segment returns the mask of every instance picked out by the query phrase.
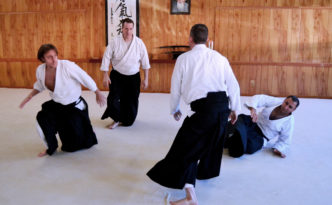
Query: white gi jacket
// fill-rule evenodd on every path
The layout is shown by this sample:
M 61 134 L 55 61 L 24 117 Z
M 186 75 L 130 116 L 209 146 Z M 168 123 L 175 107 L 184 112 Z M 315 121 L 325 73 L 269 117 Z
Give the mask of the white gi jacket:
M 189 51 L 181 55 L 177 59 L 172 76 L 171 87 L 171 114 L 173 114 L 179 110 L 180 96 L 182 96 L 185 103 L 188 104 L 198 99 L 207 97 L 208 92 L 212 92 L 225 91 L 230 101 L 229 109 L 237 112 L 238 114 L 241 109 L 240 96 L 240 88 L 229 63 L 227 59 L 216 51 L 207 48 L 205 44 L 197 44 Z
M 134 35 L 130 45 L 127 50 L 127 45 L 124 40 L 122 35 L 119 36 L 114 38 L 107 47 L 103 57 L 101 66 L 100 70 L 104 71 L 108 71 L 109 69 L 110 62 L 112 62 L 112 65 L 115 70 L 124 75 L 133 75 L 139 72 L 140 64 L 141 63 L 143 69 L 149 69 L 150 67 L 147 50 L 142 40 Z
M 45 75 L 46 63 L 39 65 L 36 71 L 36 76 L 37 80 L 34 84 L 33 88 L 39 91 L 48 90 L 51 97 L 55 102 L 65 105 L 75 102 L 81 95 L 82 90 L 81 89 L 81 84 L 94 92 L 97 90 L 96 84 L 92 78 L 83 70 L 77 65 L 73 62 L 66 60 L 58 60 L 58 64 L 56 70 L 56 75 L 54 91 L 48 89 L 45 84 Z
M 256 109 L 263 108 L 262 111 L 257 114 L 258 119 L 257 120 L 257 124 L 262 131 L 265 136 L 270 140 L 277 137 L 277 140 L 273 146 L 273 148 L 277 148 L 280 152 L 284 153 L 287 149 L 291 143 L 292 136 L 294 127 L 294 118 L 292 114 L 286 117 L 280 119 L 274 120 L 270 120 L 269 118 L 273 109 L 282 104 L 283 100 L 278 98 L 265 95 L 254 95 L 249 101 L 245 102 L 245 105 Z

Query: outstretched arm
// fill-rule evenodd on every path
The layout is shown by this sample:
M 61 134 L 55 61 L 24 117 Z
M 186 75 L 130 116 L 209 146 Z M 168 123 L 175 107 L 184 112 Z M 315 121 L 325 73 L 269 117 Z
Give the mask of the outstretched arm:
M 22 109 L 26 103 L 30 101 L 32 98 L 33 97 L 40 92 L 41 91 L 39 91 L 35 89 L 33 89 L 29 95 L 23 100 L 19 106 L 19 108 L 21 108 Z
M 274 106 L 279 105 L 282 103 L 282 100 L 279 98 L 274 97 L 262 94 L 258 94 L 260 95 L 255 95 L 251 97 L 248 101 L 245 102 L 245 106 L 249 108 L 250 107 L 254 108 L 255 109 L 261 108 Z

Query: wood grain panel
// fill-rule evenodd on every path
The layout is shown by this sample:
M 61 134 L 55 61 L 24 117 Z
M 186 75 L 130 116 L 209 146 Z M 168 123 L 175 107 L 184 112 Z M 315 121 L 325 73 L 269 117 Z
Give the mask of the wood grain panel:
M 262 66 L 261 71 L 261 80 L 260 84 L 261 86 L 259 91 L 258 94 L 271 94 L 272 92 L 273 78 L 272 80 L 273 74 L 272 66 Z M 248 93 L 248 95 L 252 95 L 254 93 Z
M 241 36 L 237 29 L 239 28 L 241 22 L 240 17 L 241 19 L 241 14 L 240 10 L 236 9 L 229 11 L 228 28 L 230 31 L 229 35 L 229 39 L 223 39 L 228 42 L 227 45 L 228 49 L 227 56 L 230 61 L 238 61 L 240 60 L 240 56 L 238 53 L 241 47 Z
M 6 40 L 6 36 L 5 23 L 5 17 L 1 15 L 0 16 L 0 58 L 3 58 L 4 56 L 4 48 Z
M 328 78 L 327 87 L 327 97 L 331 97 L 332 95 L 332 79 L 331 81 L 332 77 L 332 67 L 328 67 L 328 69 L 327 67 L 328 71 L 327 80 Z
M 287 66 L 283 66 L 283 68 L 285 72 L 285 92 L 284 96 L 295 95 L 297 95 L 297 86 L 298 86 L 295 79 L 296 79 L 296 72 L 299 70 L 295 68 L 297 67 Z
M 250 36 L 250 40 L 251 44 L 250 45 L 250 49 L 249 53 L 250 53 L 249 61 L 252 62 L 258 61 L 262 60 L 260 59 L 262 48 L 262 41 L 261 41 L 263 33 L 262 25 L 263 19 L 262 20 L 263 15 L 263 11 L 262 9 L 259 9 L 255 10 L 251 10 L 251 21 L 250 19 L 252 30 L 251 28 Z
M 250 57 L 250 29 L 249 29 L 251 24 L 250 20 L 250 16 L 251 14 L 250 10 L 248 10 L 243 12 L 241 11 L 240 10 L 241 15 L 240 19 L 241 23 L 239 27 L 238 28 L 240 29 L 235 32 L 240 33 L 241 37 L 240 38 L 241 46 L 239 52 L 236 54 L 239 55 L 239 59 L 242 61 L 249 61 Z M 216 37 L 218 32 L 215 33 Z M 231 21 L 231 19 L 228 20 Z
M 209 27 L 210 34 L 209 39 L 214 40 L 215 49 L 224 55 L 230 60 L 235 74 L 241 86 L 241 93 L 248 95 L 259 93 L 273 94 L 278 96 L 291 94 L 313 97 L 332 97 L 332 0 L 196 0 L 191 2 L 191 15 L 170 15 L 170 2 L 157 0 L 140 0 L 140 36 L 146 45 L 150 57 L 158 59 L 170 57 L 158 46 L 181 44 L 187 44 L 190 29 L 193 24 L 204 23 Z M 102 56 L 105 49 L 105 0 L 1 0 L 0 8 L 0 87 L 24 87 L 31 88 L 35 79 L 35 70 L 39 63 L 34 60 L 39 46 L 44 43 L 53 43 L 58 47 L 60 59 L 72 59 L 91 75 L 96 82 L 99 88 L 102 88 L 102 73 L 99 69 Z M 151 63 L 150 75 L 148 92 L 170 92 L 170 82 L 174 63 Z
M 78 15 L 80 15 L 79 22 L 79 42 L 80 46 L 79 53 L 79 58 L 87 59 L 91 57 L 90 52 L 90 47 L 94 47 L 93 41 L 91 42 L 91 31 L 91 25 L 90 21 L 92 13 L 91 12 L 91 2 L 87 0 L 83 1 L 79 1 L 79 9 L 83 9 L 85 10 Z M 59 34 L 58 36 L 60 41 L 61 39 L 61 35 Z M 105 45 L 106 41 L 106 39 L 103 47 L 100 47 L 103 49 Z M 101 30 L 105 30 L 105 28 Z
M 232 61 L 253 62 L 264 62 L 268 61 L 277 62 L 291 62 L 330 63 L 331 44 L 329 41 L 331 34 L 331 23 L 329 19 L 331 15 L 332 9 L 308 9 L 268 8 L 264 9 L 250 8 L 221 7 L 216 9 L 216 18 L 222 18 L 221 13 L 227 14 L 228 20 L 216 20 L 217 25 L 215 31 L 215 36 L 219 36 L 216 41 L 216 49 L 220 51 L 225 51 L 225 47 L 227 48 L 226 56 Z M 221 41 L 226 38 L 231 40 L 225 46 Z M 239 20 L 237 13 L 241 13 L 241 19 Z M 240 41 L 238 39 L 239 33 L 241 36 Z M 240 49 L 238 47 L 238 42 L 240 42 Z
M 300 22 L 301 16 L 301 10 L 299 9 L 293 9 L 291 12 L 290 18 L 289 20 L 291 28 L 289 28 L 290 32 L 290 37 L 288 37 L 290 40 L 291 41 L 287 43 L 291 46 L 289 47 L 290 51 L 290 61 L 293 62 L 300 62 L 300 57 L 299 53 L 301 53 L 300 49 L 299 51 L 300 43 L 300 35 L 301 29 L 300 31 L 301 20 Z
M 95 1 L 91 1 L 92 8 L 91 21 L 90 23 L 91 27 L 91 37 L 90 46 L 91 54 L 92 58 L 99 58 L 103 55 L 105 44 L 105 1 L 99 0 Z
M 0 62 L 0 83 L 1 87 L 10 87 L 10 83 L 8 74 L 7 69 L 8 71 L 8 66 L 7 64 L 9 63 L 5 62 Z
M 327 80 L 328 74 L 328 69 L 326 68 L 315 68 L 317 69 L 312 69 L 313 74 L 312 76 L 314 80 L 311 86 L 311 92 L 313 96 L 327 97 L 327 93 L 328 79 Z
M 326 10 L 320 10 L 316 9 L 318 10 L 314 10 L 314 24 L 313 45 L 313 61 L 322 62 L 327 62 L 329 59 L 330 52 L 329 51 L 329 42 L 328 44 L 329 37 L 332 33 L 329 33 L 329 25 L 330 27 L 328 20 L 328 11 Z
M 313 34 L 313 29 L 314 22 L 312 16 L 313 18 L 313 10 L 309 10 L 306 12 L 301 12 L 301 25 L 300 42 L 301 40 L 300 46 L 301 60 L 303 62 L 311 62 L 313 58 L 312 48 Z
M 260 40 L 262 43 L 262 54 L 260 58 L 261 62 L 271 62 L 272 60 L 272 49 L 270 45 L 270 38 L 272 31 L 272 27 L 269 25 L 271 25 L 273 21 L 272 18 L 272 14 L 270 10 L 268 9 L 264 9 L 263 13 L 263 17 L 262 34 L 263 32 L 262 39 Z
M 228 34 L 227 29 L 223 30 L 222 29 L 219 33 L 218 31 L 218 40 L 217 38 L 214 42 L 215 45 L 214 46 L 216 50 L 220 51 L 223 55 L 227 56 L 228 52 L 227 47 L 227 42 L 229 38 L 230 38 Z M 216 25 L 215 23 L 216 28 L 221 28 L 223 25 L 224 29 L 226 27 L 228 27 L 228 11 L 225 11 L 221 9 L 219 10 L 220 9 L 216 10 L 216 21 L 215 19 Z
M 332 34 L 331 36 L 332 32 L 332 26 L 329 26 L 328 29 L 329 35 L 330 33 L 329 37 L 328 42 L 324 42 L 327 44 L 327 51 L 328 49 L 327 53 L 329 53 L 329 57 L 328 62 L 332 62 Z M 328 15 L 328 19 L 329 19 L 328 21 L 329 25 L 332 25 L 332 12 L 329 12 Z M 331 79 L 330 77 L 329 79 Z
M 249 94 L 252 93 L 258 93 L 260 90 L 260 85 L 261 79 L 260 81 L 261 75 L 261 67 L 259 66 L 243 66 L 243 71 L 246 77 L 245 79 L 241 79 L 241 80 L 245 80 L 247 88 L 247 92 L 245 92 Z M 250 70 L 250 72 L 247 71 Z
M 226 55 L 228 59 L 233 60 L 237 59 L 236 58 L 235 49 L 233 49 L 233 43 L 235 32 L 235 24 L 236 19 L 234 17 L 234 11 L 233 9 L 229 9 L 228 11 L 227 9 L 227 15 L 229 16 L 228 20 L 228 24 L 224 25 L 220 25 L 224 27 L 228 26 L 226 27 L 228 28 L 223 31 L 220 32 L 225 32 L 227 36 L 228 37 L 224 39 L 220 39 L 220 40 L 224 40 L 226 43 L 227 51 L 228 52 L 224 54 Z
M 279 29 L 278 46 L 279 44 L 278 50 L 280 58 L 279 62 L 290 62 L 290 50 L 291 40 L 291 36 L 290 31 L 291 33 L 291 28 L 289 20 L 291 16 L 291 9 L 282 9 L 280 13 L 280 20 L 281 20 Z
M 302 68 L 298 68 L 298 72 L 296 73 L 297 89 L 297 95 L 301 96 L 305 95 L 309 96 L 313 96 L 310 90 L 311 83 L 312 77 L 312 67 L 300 67 Z

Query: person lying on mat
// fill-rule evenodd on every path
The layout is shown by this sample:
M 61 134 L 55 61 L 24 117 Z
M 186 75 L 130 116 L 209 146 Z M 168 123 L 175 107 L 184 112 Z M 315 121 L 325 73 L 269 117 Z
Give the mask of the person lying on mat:
M 261 149 L 266 143 L 276 137 L 276 141 L 272 147 L 273 153 L 283 158 L 287 157 L 285 153 L 291 142 L 294 125 L 294 117 L 292 113 L 296 110 L 300 103 L 299 99 L 295 96 L 291 95 L 282 100 L 278 98 L 266 95 L 256 95 L 246 102 L 245 105 L 250 111 L 250 115 L 240 114 L 237 121 L 233 126 L 232 123 L 228 123 L 225 141 L 225 145 L 229 150 L 229 155 L 233 157 L 240 157 L 244 154 L 252 154 Z M 257 108 L 263 108 L 261 112 L 257 113 Z

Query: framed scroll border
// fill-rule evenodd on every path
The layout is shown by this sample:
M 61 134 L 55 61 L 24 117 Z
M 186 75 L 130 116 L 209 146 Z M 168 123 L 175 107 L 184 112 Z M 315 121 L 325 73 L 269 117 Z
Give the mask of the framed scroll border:
M 128 17 L 132 19 L 134 22 L 136 29 L 134 33 L 134 35 L 135 35 L 139 37 L 139 0 L 105 0 L 105 12 L 106 40 L 106 46 L 107 46 L 113 35 L 121 35 L 118 31 L 120 27 L 119 26 L 120 20 Z M 122 8 L 122 16 L 113 16 L 117 14 L 118 14 L 120 8 L 121 10 Z M 127 5 L 132 5 L 129 9 Z M 113 22 L 117 22 L 118 23 L 113 23 Z

